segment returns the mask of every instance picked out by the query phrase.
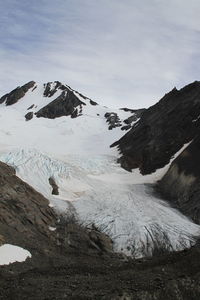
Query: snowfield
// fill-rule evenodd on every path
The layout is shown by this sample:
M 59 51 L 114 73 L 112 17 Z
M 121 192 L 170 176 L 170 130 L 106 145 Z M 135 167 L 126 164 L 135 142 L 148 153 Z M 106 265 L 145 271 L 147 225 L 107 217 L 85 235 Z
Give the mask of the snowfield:
M 0 135 L 0 160 L 15 167 L 17 175 L 49 199 L 51 205 L 59 212 L 67 216 L 71 214 L 75 215 L 81 224 L 89 226 L 93 224 L 112 238 L 115 251 L 138 257 L 150 255 L 158 248 L 163 247 L 167 250 L 180 250 L 190 246 L 194 243 L 195 237 L 200 235 L 200 227 L 189 220 L 179 212 L 157 197 L 153 192 L 152 185 L 163 176 L 168 167 L 158 170 L 154 174 L 142 176 L 137 169 L 130 173 L 121 168 L 116 162 L 118 154 L 116 150 L 108 146 L 121 137 L 124 133 L 119 127 L 109 131 L 104 116 L 105 112 L 113 111 L 101 106 L 92 106 L 88 104 L 83 108 L 83 115 L 77 118 L 63 117 L 51 120 L 35 117 L 26 123 L 24 116 L 29 106 L 33 104 L 40 108 L 45 104 L 55 99 L 56 95 L 51 98 L 42 97 L 43 85 L 28 92 L 26 96 L 17 103 L 11 106 L 0 105 L 0 120 L 1 124 Z M 58 186 L 59 195 L 52 195 L 52 188 L 48 181 L 51 176 Z M 130 112 L 116 111 L 122 120 L 130 116 Z

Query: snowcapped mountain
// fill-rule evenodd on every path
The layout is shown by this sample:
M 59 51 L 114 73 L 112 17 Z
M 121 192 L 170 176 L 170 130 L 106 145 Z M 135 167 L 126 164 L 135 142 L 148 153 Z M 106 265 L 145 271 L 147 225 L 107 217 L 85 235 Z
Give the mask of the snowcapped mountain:
M 3 96 L 0 100 L 1 106 L 0 120 L 2 125 L 1 130 L 1 140 L 4 148 L 8 145 L 7 150 L 11 147 L 30 147 L 49 152 L 51 154 L 57 153 L 60 155 L 69 153 L 102 154 L 110 154 L 114 152 L 109 149 L 109 145 L 124 134 L 124 130 L 138 120 L 142 110 L 135 111 L 127 109 L 112 110 L 108 108 L 98 105 L 97 103 L 66 86 L 58 82 L 43 84 L 37 84 L 33 81 L 16 89 L 10 93 Z M 27 122 L 23 121 L 30 120 Z
M 68 216 L 72 214 L 86 227 L 95 226 L 112 238 L 115 251 L 136 257 L 150 255 L 158 249 L 167 250 L 180 250 L 191 246 L 195 241 L 195 237 L 200 235 L 200 226 L 195 224 L 154 194 L 152 186 L 163 177 L 169 167 L 168 162 L 173 160 L 173 155 L 177 156 L 187 145 L 183 145 L 190 139 L 183 140 L 175 150 L 162 165 L 163 169 L 153 168 L 155 172 L 149 175 L 142 175 L 137 167 L 132 173 L 121 168 L 117 161 L 119 154 L 116 148 L 110 148 L 111 144 L 124 139 L 128 136 L 128 142 L 133 140 L 128 135 L 134 136 L 133 131 L 138 128 L 147 111 L 143 110 L 124 109 L 114 110 L 100 105 L 67 86 L 56 81 L 42 85 L 32 81 L 3 96 L 0 100 L 0 160 L 14 167 L 19 177 L 33 187 L 50 201 L 50 205 L 63 215 Z M 136 145 L 135 153 L 138 158 L 139 149 Z M 126 151 L 133 146 L 126 143 Z M 138 133 L 137 139 L 146 137 Z M 123 137 L 126 130 L 132 129 Z

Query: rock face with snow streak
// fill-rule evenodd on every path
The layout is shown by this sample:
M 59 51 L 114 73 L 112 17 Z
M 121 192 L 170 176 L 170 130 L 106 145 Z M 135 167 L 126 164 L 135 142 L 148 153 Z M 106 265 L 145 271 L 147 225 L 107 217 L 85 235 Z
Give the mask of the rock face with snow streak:
M 158 184 L 158 188 L 162 195 L 168 199 L 171 202 L 173 206 L 179 209 L 186 215 L 193 219 L 196 223 L 200 224 L 200 166 L 200 139 L 199 134 L 190 144 L 174 161 L 171 165 L 169 169 L 162 179 Z
M 47 97 L 51 97 L 56 93 L 57 89 L 61 90 L 62 91 L 60 95 L 54 100 L 47 105 L 40 109 L 36 114 L 37 117 L 43 117 L 47 118 L 52 119 L 63 116 L 67 116 L 76 117 L 80 115 L 82 111 L 82 106 L 87 104 L 82 101 L 75 95 L 73 91 L 66 86 L 62 85 L 61 85 L 58 81 L 53 89 L 51 89 L 49 84 L 47 84 L 45 89 L 44 92 L 44 96 Z
M 139 168 L 143 174 L 151 173 L 167 164 L 172 156 L 186 143 L 192 140 L 197 134 L 199 130 L 200 120 L 200 82 L 197 81 L 179 90 L 174 89 L 163 97 L 159 102 L 143 112 L 140 120 L 134 124 L 133 128 L 124 136 L 112 145 L 118 147 L 122 155 L 119 160 L 121 164 L 125 169 L 130 170 L 135 168 Z
M 22 86 L 15 89 L 9 93 L 5 95 L 0 98 L 0 104 L 5 103 L 7 105 L 12 105 L 16 103 L 22 98 L 25 96 L 28 90 L 34 87 L 35 83 L 34 81 L 31 81 L 26 84 Z

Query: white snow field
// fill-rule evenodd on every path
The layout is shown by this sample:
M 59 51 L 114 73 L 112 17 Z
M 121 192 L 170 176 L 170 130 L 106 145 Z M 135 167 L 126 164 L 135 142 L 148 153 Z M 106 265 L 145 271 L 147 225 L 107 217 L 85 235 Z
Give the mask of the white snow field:
M 200 234 L 200 227 L 153 194 L 152 185 L 163 176 L 168 167 L 158 170 L 154 174 L 142 176 L 137 169 L 130 173 L 121 168 L 116 162 L 118 155 L 117 150 L 108 146 L 125 134 L 119 127 L 109 131 L 104 116 L 105 112 L 113 112 L 106 107 L 86 105 L 83 110 L 83 115 L 74 119 L 67 117 L 61 117 L 56 119 L 34 118 L 26 123 L 24 117 L 28 107 L 33 104 L 37 105 L 36 111 L 47 103 L 55 99 L 58 95 L 48 98 L 42 97 L 43 85 L 29 92 L 17 103 L 11 106 L 0 105 L 0 121 L 1 125 L 0 132 L 0 160 L 15 167 L 17 175 L 49 199 L 50 205 L 64 215 L 75 214 L 81 224 L 88 226 L 93 224 L 112 238 L 115 251 L 138 257 L 149 255 L 157 248 L 164 246 L 169 250 L 180 250 L 191 246 L 194 242 L 194 238 Z M 59 195 L 52 195 L 52 188 L 48 181 L 51 176 L 59 187 Z M 131 112 L 116 111 L 122 120 L 129 117 Z
M 31 259 L 31 253 L 28 251 L 20 247 L 9 244 L 2 244 L 4 245 L 0 246 L 0 265 L 7 265 L 11 263 L 18 262 L 22 262 L 26 260 L 29 256 Z

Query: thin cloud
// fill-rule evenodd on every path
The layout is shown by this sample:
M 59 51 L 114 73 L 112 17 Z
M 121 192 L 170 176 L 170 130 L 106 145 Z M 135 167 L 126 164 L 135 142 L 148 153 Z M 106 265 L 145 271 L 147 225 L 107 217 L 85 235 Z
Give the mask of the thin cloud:
M 98 0 L 62 0 L 54 1 L 48 0 L 30 2 L 23 0 L 8 0 L 5 4 L 2 0 L 1 9 L 4 13 L 0 21 L 1 29 L 0 36 L 1 40 L 0 61 L 1 72 L 0 77 L 0 93 L 5 92 L 32 79 L 41 82 L 52 80 L 59 80 L 68 84 L 74 88 L 105 105 L 117 107 L 127 106 L 135 108 L 149 106 L 156 102 L 165 93 L 175 86 L 180 87 L 190 82 L 198 79 L 200 68 L 197 62 L 199 58 L 199 51 L 200 5 L 199 1 L 159 0 L 146 0 L 140 1 Z

